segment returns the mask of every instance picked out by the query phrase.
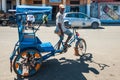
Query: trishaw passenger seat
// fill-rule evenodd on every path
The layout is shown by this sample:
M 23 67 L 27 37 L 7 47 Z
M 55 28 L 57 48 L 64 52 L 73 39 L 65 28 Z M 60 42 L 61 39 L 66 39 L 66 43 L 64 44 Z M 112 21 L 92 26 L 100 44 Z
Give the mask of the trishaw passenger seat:
M 33 44 L 37 43 L 37 39 L 35 35 L 31 33 L 23 33 L 22 39 L 21 42 L 23 44 Z

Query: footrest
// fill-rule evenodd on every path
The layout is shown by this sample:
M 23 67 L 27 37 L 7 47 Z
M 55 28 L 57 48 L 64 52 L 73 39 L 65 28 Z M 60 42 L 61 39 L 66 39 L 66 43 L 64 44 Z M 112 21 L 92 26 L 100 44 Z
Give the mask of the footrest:
M 40 50 L 43 52 L 47 52 L 54 51 L 54 48 L 50 42 L 45 42 L 47 43 L 41 43 L 40 46 Z

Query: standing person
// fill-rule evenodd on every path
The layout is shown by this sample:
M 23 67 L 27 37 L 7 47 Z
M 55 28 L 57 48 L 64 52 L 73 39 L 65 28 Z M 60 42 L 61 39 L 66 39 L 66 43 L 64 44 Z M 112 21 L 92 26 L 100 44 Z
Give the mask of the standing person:
M 48 20 L 48 18 L 47 14 L 44 14 L 43 17 L 43 25 L 44 23 L 47 27 Z
M 27 22 L 26 26 L 29 28 L 32 28 L 32 24 L 35 20 L 35 19 L 34 15 L 30 14 L 28 14 L 26 18 L 27 18 Z
M 55 33 L 59 35 L 60 39 L 59 43 L 58 44 L 58 50 L 60 48 L 61 42 L 64 38 L 64 34 L 66 34 L 68 36 L 66 40 L 64 46 L 65 51 L 66 50 L 68 45 L 67 44 L 71 37 L 72 37 L 72 33 L 69 29 L 65 28 L 64 23 L 63 15 L 65 7 L 63 4 L 60 4 L 59 7 L 59 11 L 56 16 L 56 26 Z

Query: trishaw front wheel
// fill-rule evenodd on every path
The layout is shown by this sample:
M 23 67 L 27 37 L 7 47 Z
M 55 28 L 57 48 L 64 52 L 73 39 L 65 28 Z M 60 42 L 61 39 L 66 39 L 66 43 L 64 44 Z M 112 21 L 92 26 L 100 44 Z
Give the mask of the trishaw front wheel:
M 76 46 L 78 55 L 81 55 L 86 54 L 87 45 L 85 40 L 81 38 L 76 42 Z
M 21 50 L 20 54 L 18 54 L 13 63 L 13 68 L 15 72 L 18 76 L 24 77 L 28 77 L 34 75 L 36 73 L 37 73 L 41 66 L 42 62 L 42 57 L 38 50 L 34 49 L 26 49 L 22 51 Z

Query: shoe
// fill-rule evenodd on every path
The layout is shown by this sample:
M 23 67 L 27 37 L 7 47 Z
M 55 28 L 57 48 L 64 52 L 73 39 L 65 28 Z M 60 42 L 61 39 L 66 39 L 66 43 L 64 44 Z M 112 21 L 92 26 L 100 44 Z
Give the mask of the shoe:
M 67 45 L 64 45 L 63 52 L 67 52 L 68 45 L 67 47 Z

